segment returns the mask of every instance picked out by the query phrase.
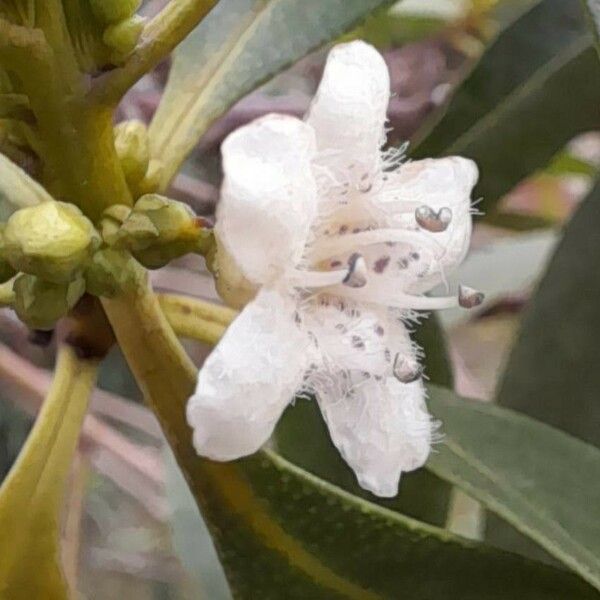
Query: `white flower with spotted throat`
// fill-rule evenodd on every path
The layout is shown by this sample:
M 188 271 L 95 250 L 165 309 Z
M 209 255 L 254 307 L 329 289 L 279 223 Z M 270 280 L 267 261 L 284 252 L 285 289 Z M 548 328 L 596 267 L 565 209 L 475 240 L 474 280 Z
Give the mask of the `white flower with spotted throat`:
M 471 192 L 478 176 L 474 162 L 458 157 L 400 163 L 399 153 L 382 152 L 390 84 L 387 68 L 378 51 L 361 41 L 337 46 L 330 52 L 320 87 L 304 121 L 289 116 L 267 115 L 233 132 L 222 145 L 224 178 L 215 231 L 221 250 L 258 292 L 229 328 L 200 371 L 197 388 L 188 405 L 187 418 L 194 431 L 194 445 L 199 454 L 217 460 L 230 460 L 255 452 L 267 441 L 283 411 L 297 393 L 314 394 L 335 444 L 363 487 L 384 498 L 396 495 L 401 472 L 422 467 L 429 454 L 434 426 L 426 409 L 419 350 L 411 341 L 405 324 L 415 311 L 480 304 L 483 295 L 463 286 L 456 297 L 433 298 L 421 295 L 445 279 L 444 274 L 464 259 L 471 235 Z

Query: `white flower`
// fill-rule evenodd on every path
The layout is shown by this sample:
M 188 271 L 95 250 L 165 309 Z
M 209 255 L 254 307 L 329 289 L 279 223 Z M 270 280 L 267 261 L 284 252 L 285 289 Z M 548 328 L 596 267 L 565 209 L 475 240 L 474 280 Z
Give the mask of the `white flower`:
M 405 325 L 413 311 L 478 304 L 482 295 L 463 287 L 457 297 L 432 298 L 421 295 L 444 279 L 444 273 L 464 259 L 471 233 L 470 193 L 478 177 L 474 162 L 456 157 L 400 163 L 398 154 L 382 152 L 390 79 L 383 59 L 375 49 L 359 41 L 335 47 L 330 53 L 320 87 L 305 120 L 275 114 L 261 118 L 233 132 L 223 144 L 224 181 L 215 230 L 222 251 L 258 290 L 255 298 L 245 307 L 201 369 L 196 391 L 188 403 L 187 418 L 193 429 L 196 452 L 216 460 L 230 460 L 254 452 L 268 440 L 282 412 L 297 393 L 315 394 L 334 443 L 356 474 L 361 486 L 382 497 L 396 495 L 401 472 L 422 467 L 429 454 L 433 426 L 426 409 L 418 350 L 411 341 Z

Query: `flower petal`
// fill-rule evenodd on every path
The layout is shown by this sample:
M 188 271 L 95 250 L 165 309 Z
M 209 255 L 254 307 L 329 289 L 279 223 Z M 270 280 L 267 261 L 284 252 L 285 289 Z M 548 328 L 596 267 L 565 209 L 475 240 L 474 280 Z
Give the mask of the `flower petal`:
M 394 497 L 397 493 L 401 473 L 414 470 L 425 463 L 429 454 L 431 440 L 432 424 L 424 403 L 425 392 L 420 380 L 404 385 L 391 376 L 379 382 L 373 378 L 355 382 L 355 387 L 345 396 L 340 398 L 335 394 L 322 389 L 318 395 L 319 406 L 326 421 L 333 441 L 345 460 L 354 471 L 360 486 L 381 497 Z
M 318 349 L 321 359 L 313 366 L 307 378 L 306 388 L 314 390 L 334 443 L 356 474 L 360 485 L 378 495 L 388 497 L 396 495 L 401 472 L 412 470 L 422 465 L 428 456 L 431 439 L 432 425 L 424 403 L 424 389 L 420 380 L 405 384 L 392 377 L 396 355 L 418 364 L 418 352 L 400 318 L 400 311 L 367 307 L 331 301 L 303 308 L 302 321 Z
M 462 262 L 468 250 L 472 228 L 471 207 L 471 192 L 478 179 L 478 169 L 473 161 L 460 157 L 449 157 L 440 159 L 427 159 L 404 163 L 396 173 L 388 173 L 379 196 L 379 205 L 387 214 L 387 227 L 401 226 L 419 231 L 424 239 L 421 247 L 413 242 L 392 247 L 394 256 L 391 264 L 397 267 L 397 273 L 387 273 L 392 277 L 396 275 L 407 283 L 402 288 L 410 293 L 421 293 L 430 289 L 442 281 L 445 274 Z M 445 231 L 434 233 L 420 229 L 415 217 L 415 209 L 424 205 L 437 211 L 447 206 L 453 212 L 450 223 Z
M 359 181 L 365 175 L 371 176 L 380 163 L 379 151 L 385 137 L 384 128 L 390 93 L 390 83 L 388 70 L 383 58 L 375 48 L 361 41 L 355 41 L 350 43 L 337 45 L 330 51 L 320 85 L 307 115 L 307 121 L 315 130 L 320 163 L 334 170 L 334 176 L 348 177 L 350 167 Z
M 296 118 L 280 115 L 267 115 L 231 133 L 222 145 L 224 180 L 217 215 L 216 233 L 220 241 L 239 266 L 247 278 L 254 283 L 266 283 L 285 268 L 296 263 L 301 257 L 310 226 L 316 212 L 316 185 L 310 168 L 315 149 L 314 133 L 308 125 Z
M 231 460 L 255 452 L 268 440 L 279 417 L 302 383 L 308 359 L 308 340 L 295 323 L 295 304 L 292 299 L 272 290 L 263 290 L 246 307 L 228 329 L 223 338 L 205 362 L 200 372 L 195 393 L 187 404 L 187 421 L 194 430 L 193 441 L 198 454 L 217 460 Z
M 333 377 L 338 377 L 340 372 L 345 372 L 348 376 L 355 371 L 363 377 L 383 378 L 391 375 L 395 355 L 399 353 L 414 356 L 416 349 L 397 310 L 357 304 L 349 301 L 324 297 L 305 305 L 302 310 L 302 326 L 309 331 L 309 335 L 318 351 L 319 360 L 317 366 L 320 379 L 327 372 Z

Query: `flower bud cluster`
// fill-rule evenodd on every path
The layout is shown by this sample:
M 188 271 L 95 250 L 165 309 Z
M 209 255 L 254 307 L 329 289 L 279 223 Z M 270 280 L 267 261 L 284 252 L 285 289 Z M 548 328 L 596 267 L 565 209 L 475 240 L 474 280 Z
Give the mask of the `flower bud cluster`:
M 56 321 L 68 313 L 86 292 L 92 295 L 110 297 L 123 290 L 133 289 L 146 274 L 139 263 L 148 268 L 159 268 L 178 257 L 191 252 L 205 253 L 211 244 L 211 233 L 203 219 L 197 217 L 187 205 L 161 196 L 152 194 L 141 197 L 133 208 L 122 205 L 115 205 L 106 210 L 100 223 L 101 235 L 89 219 L 73 204 L 50 200 L 16 210 L 0 228 L 0 284 L 9 282 L 12 278 L 13 306 L 20 319 L 32 328 L 40 330 L 52 329 Z

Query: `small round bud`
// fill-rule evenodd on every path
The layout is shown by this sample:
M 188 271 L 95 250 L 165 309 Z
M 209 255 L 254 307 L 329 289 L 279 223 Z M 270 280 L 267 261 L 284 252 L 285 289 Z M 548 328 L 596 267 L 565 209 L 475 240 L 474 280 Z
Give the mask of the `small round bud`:
M 102 238 L 105 242 L 107 244 L 111 246 L 115 244 L 118 238 L 118 233 L 123 223 L 130 214 L 132 209 L 125 205 L 116 204 L 111 206 L 104 211 L 100 223 L 100 230 Z
M 145 275 L 144 270 L 126 250 L 111 248 L 104 248 L 95 253 L 85 272 L 86 290 L 89 294 L 100 297 L 113 297 L 121 291 L 134 290 Z
M 92 224 L 76 206 L 66 203 L 52 201 L 21 209 L 12 214 L 7 223 L 4 232 L 5 253 L 8 261 L 15 269 L 57 283 L 68 282 L 78 273 L 101 243 L 100 237 Z
M 107 24 L 116 23 L 122 21 L 135 14 L 141 3 L 141 0 L 90 0 L 91 9 L 95 17 L 102 23 Z
M 32 275 L 22 274 L 15 281 L 13 287 L 15 294 L 14 309 L 19 319 L 32 329 L 43 330 L 53 329 L 57 321 L 72 309 L 85 292 L 85 282 L 81 276 L 67 283 L 51 283 Z
M 113 54 L 114 62 L 118 64 L 124 60 L 134 49 L 139 39 L 144 27 L 145 19 L 137 15 L 133 16 L 109 26 L 105 30 L 103 34 L 103 40 L 106 45 L 113 50 Z
M 115 148 L 121 163 L 122 168 L 128 183 L 132 185 L 141 181 L 145 176 L 149 166 L 150 156 L 147 126 L 142 122 L 137 120 L 123 121 L 115 127 Z
M 155 194 L 148 194 L 139 199 L 130 215 L 123 224 L 119 233 L 121 237 L 120 243 L 132 252 L 136 259 L 149 269 L 160 268 L 176 258 L 195 251 L 201 252 L 209 245 L 212 238 L 211 230 L 207 228 L 207 222 L 194 214 L 190 207 L 183 203 Z

